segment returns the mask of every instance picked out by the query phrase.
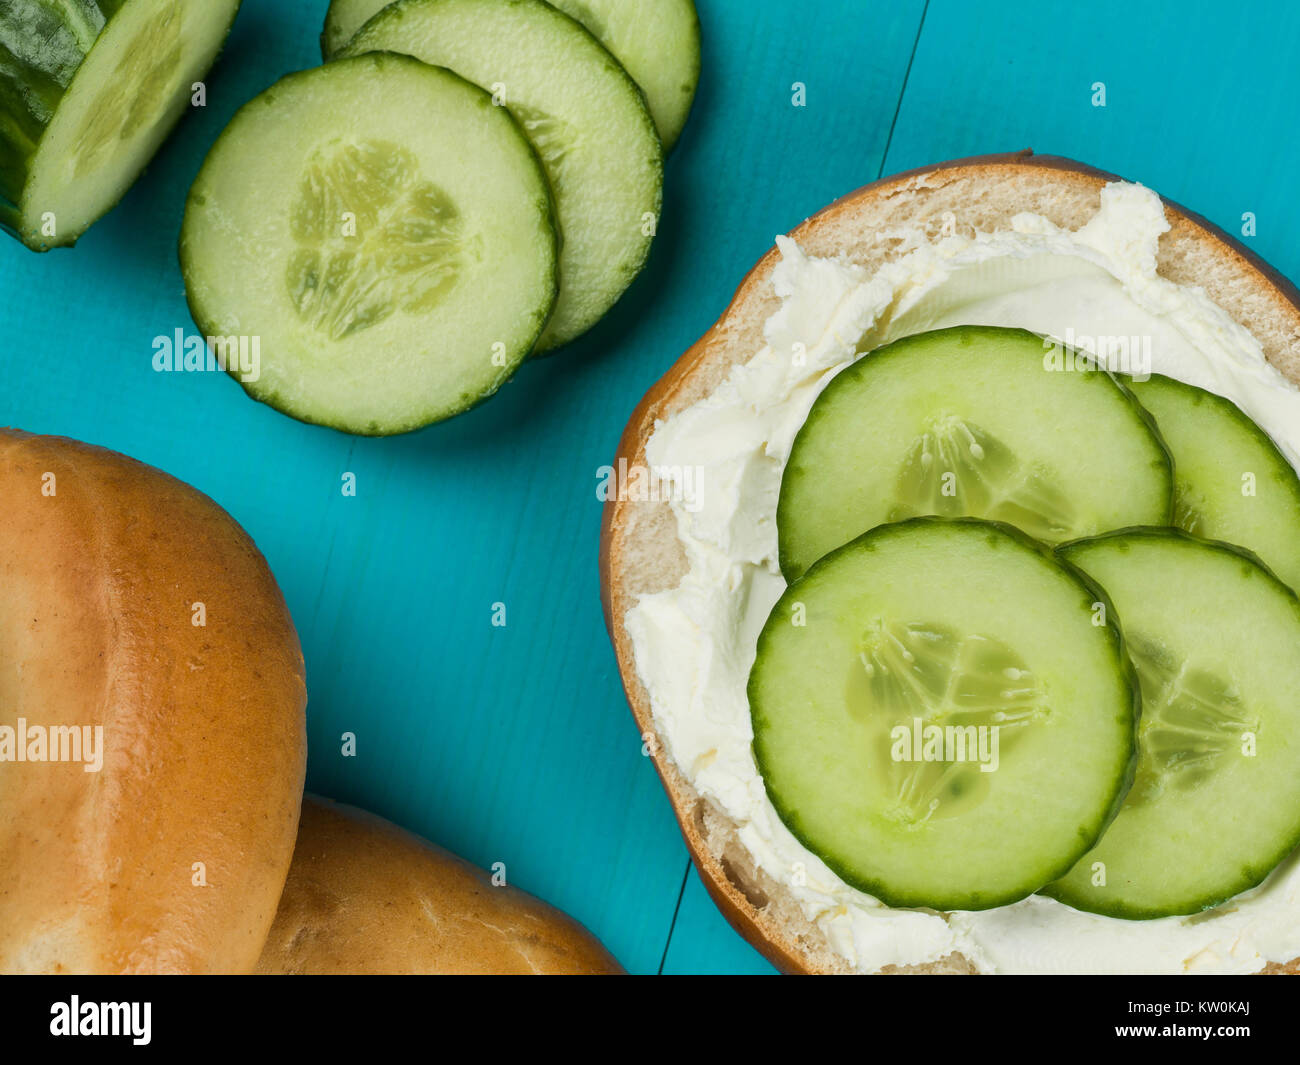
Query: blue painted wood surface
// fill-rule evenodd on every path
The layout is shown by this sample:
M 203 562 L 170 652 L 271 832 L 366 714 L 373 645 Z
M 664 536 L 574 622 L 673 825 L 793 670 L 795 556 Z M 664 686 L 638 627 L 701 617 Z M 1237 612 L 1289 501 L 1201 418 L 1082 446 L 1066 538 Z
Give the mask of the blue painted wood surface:
M 952 157 L 1026 147 L 1073 156 L 1142 181 L 1238 233 L 1244 211 L 1259 220 L 1251 244 L 1291 277 L 1300 275 L 1300 214 L 1291 201 L 1300 150 L 1294 134 L 1300 9 L 1282 4 L 1182 5 L 1176 21 L 1164 3 L 903 2 L 700 0 L 705 66 L 694 115 L 668 165 L 664 218 L 649 268 L 607 320 L 567 351 L 524 369 L 494 401 L 455 421 L 403 438 L 367 441 L 301 425 L 251 401 L 225 376 L 154 374 L 152 340 L 191 326 L 174 250 L 185 194 L 207 150 L 236 108 L 285 73 L 315 64 L 324 0 L 247 0 L 222 60 L 209 79 L 208 107 L 189 116 L 124 202 L 71 250 L 39 257 L 0 241 L 0 423 L 91 440 L 159 466 L 210 494 L 251 531 L 277 573 L 300 631 L 309 668 L 309 788 L 373 809 L 485 865 L 505 861 L 509 879 L 578 916 L 635 972 L 772 972 L 771 967 L 728 928 L 691 870 L 670 811 L 629 717 L 600 617 L 595 561 L 600 512 L 595 483 L 637 398 L 725 307 L 736 284 L 774 237 L 832 199 L 885 173 Z M 341 757 L 342 733 L 357 734 L 358 757 Z M 356 474 L 356 498 L 341 494 L 343 474 Z M 505 604 L 506 626 L 492 626 L 493 604 Z M 1106 83 L 1106 107 L 1093 107 L 1096 82 Z M 792 106 L 796 82 L 803 84 L 806 107 Z

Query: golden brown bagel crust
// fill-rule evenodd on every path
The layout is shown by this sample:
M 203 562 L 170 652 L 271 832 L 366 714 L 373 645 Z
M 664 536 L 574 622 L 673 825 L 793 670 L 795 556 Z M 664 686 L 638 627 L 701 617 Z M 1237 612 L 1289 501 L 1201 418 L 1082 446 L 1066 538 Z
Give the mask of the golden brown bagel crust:
M 1006 228 L 1016 213 L 1033 210 L 1063 227 L 1078 228 L 1097 210 L 1101 186 L 1118 178 L 1073 161 L 1023 152 L 957 160 L 888 177 L 849 194 L 797 226 L 790 234 L 809 255 L 846 259 L 872 269 L 897 256 L 901 242 L 891 228 L 919 225 L 933 238 L 953 219 L 961 233 Z M 735 836 L 735 826 L 715 804 L 699 796 L 658 743 L 652 753 L 692 857 L 712 898 L 735 929 L 780 969 L 790 973 L 845 972 L 849 967 L 779 886 L 757 868 Z M 1261 341 L 1267 358 L 1293 381 L 1300 384 L 1300 291 L 1233 238 L 1196 215 L 1165 200 L 1170 230 L 1159 241 L 1158 272 L 1177 283 L 1197 285 Z M 599 563 L 604 612 L 629 704 L 642 735 L 656 735 L 649 698 L 638 677 L 624 618 L 639 596 L 675 586 L 686 568 L 668 503 L 609 500 L 604 509 Z M 624 430 L 616 456 L 630 467 L 645 465 L 645 446 L 657 423 L 710 394 L 735 365 L 751 358 L 763 347 L 762 326 L 778 305 L 769 280 L 780 255 L 773 247 L 745 277 L 724 314 L 643 397 Z M 958 954 L 913 971 L 971 973 L 975 966 Z M 1300 958 L 1262 970 L 1300 972 Z
M 269 975 L 448 975 L 585 975 L 616 974 L 624 971 L 600 943 L 577 922 L 525 892 L 509 886 L 495 887 L 486 872 L 374 815 L 352 807 L 309 796 L 304 801 L 297 848 L 276 919 L 256 971 Z
M 292 854 L 305 767 L 304 672 L 299 642 L 282 596 L 257 548 L 229 515 L 193 488 L 121 455 L 74 441 L 0 430 L 0 725 L 103 726 L 104 762 L 98 774 L 72 763 L 0 762 L 0 972 L 197 973 L 252 971 L 270 925 Z M 206 627 L 193 625 L 195 603 L 204 603 Z

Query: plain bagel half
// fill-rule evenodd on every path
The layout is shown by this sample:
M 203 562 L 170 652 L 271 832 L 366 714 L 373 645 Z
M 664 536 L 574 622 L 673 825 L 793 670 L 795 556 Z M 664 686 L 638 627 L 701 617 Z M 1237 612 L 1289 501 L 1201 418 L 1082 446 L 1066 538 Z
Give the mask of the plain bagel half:
M 0 973 L 235 973 L 251 971 L 270 927 L 294 846 L 306 759 L 304 670 L 300 646 L 286 604 L 261 554 L 238 524 L 208 497 L 155 469 L 78 441 L 0 430 L 0 811 Z
M 257 972 L 267 975 L 599 975 L 623 972 L 602 944 L 575 920 L 515 887 L 494 885 L 489 874 L 466 861 L 366 811 L 310 796 L 304 801 L 298 843 L 279 909 Z
M 887 231 L 910 225 L 936 239 L 954 216 L 962 233 L 1008 228 L 1014 215 L 1030 209 L 1071 230 L 1083 225 L 1097 208 L 1101 187 L 1115 177 L 1062 158 L 1032 155 L 1029 151 L 959 160 L 886 178 L 849 194 L 799 225 L 789 234 L 808 255 L 844 259 L 872 270 L 900 255 L 900 241 Z M 737 825 L 716 804 L 699 795 L 657 743 L 652 754 L 693 859 L 711 896 L 734 928 L 783 971 L 797 973 L 846 972 L 849 968 L 784 889 L 759 869 L 737 836 Z M 1176 283 L 1196 285 L 1257 337 L 1270 363 L 1300 385 L 1300 292 L 1282 276 L 1208 221 L 1166 201 L 1164 210 L 1171 228 L 1159 240 L 1158 273 Z M 687 569 L 668 502 L 611 500 L 605 505 L 599 563 L 605 615 L 629 703 L 641 734 L 656 734 L 649 698 L 637 674 L 625 617 L 639 596 L 676 587 Z M 725 312 L 640 401 L 621 438 L 617 459 L 636 469 L 646 464 L 645 447 L 657 423 L 712 394 L 736 364 L 747 361 L 764 346 L 763 324 L 779 305 L 770 281 L 779 253 L 773 247 L 746 276 Z M 976 971 L 965 957 L 957 954 L 908 971 L 965 973 Z M 1270 965 L 1266 971 L 1300 971 L 1300 958 L 1284 966 Z

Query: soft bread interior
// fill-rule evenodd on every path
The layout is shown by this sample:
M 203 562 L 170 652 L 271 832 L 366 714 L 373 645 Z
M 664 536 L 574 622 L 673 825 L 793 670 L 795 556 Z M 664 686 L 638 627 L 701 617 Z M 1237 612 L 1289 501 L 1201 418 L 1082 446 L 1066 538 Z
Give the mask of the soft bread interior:
M 1015 215 L 1030 210 L 1065 228 L 1078 229 L 1097 211 L 1102 185 L 1115 178 L 1067 160 L 1024 153 L 963 160 L 889 178 L 854 192 L 801 224 L 790 234 L 808 255 L 844 259 L 873 271 L 904 252 L 904 232 L 922 231 L 933 240 L 947 225 L 966 235 L 1008 228 Z M 786 890 L 758 868 L 737 836 L 737 825 L 713 803 L 699 795 L 660 748 L 654 760 L 703 881 L 729 922 L 780 968 L 789 972 L 845 973 L 850 968 Z M 1199 217 L 1166 202 L 1170 230 L 1160 239 L 1158 265 L 1161 275 L 1180 284 L 1197 286 L 1259 339 L 1268 361 L 1300 385 L 1300 294 L 1286 279 Z M 630 706 L 643 734 L 655 731 L 648 695 L 638 677 L 623 618 L 639 596 L 677 586 L 687 567 L 668 502 L 610 502 L 606 506 L 601 552 L 602 587 L 608 624 Z M 722 317 L 647 394 L 627 425 L 618 452 L 632 466 L 645 464 L 645 447 L 656 423 L 710 395 L 736 364 L 747 361 L 763 347 L 763 323 L 779 306 L 769 280 L 778 256 L 774 248 L 749 272 Z M 906 972 L 975 973 L 968 959 L 956 954 Z M 1265 971 L 1300 971 L 1300 958 L 1284 966 L 1269 966 Z

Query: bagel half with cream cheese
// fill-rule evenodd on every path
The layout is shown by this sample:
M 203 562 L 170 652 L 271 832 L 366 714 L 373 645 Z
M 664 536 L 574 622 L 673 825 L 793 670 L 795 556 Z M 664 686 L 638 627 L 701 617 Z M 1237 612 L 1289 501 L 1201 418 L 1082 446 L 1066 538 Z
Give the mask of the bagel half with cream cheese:
M 629 493 L 625 499 L 612 493 L 605 506 L 599 562 L 605 615 L 629 703 L 641 734 L 651 737 L 651 752 L 694 861 L 711 896 L 734 928 L 779 968 L 792 973 L 845 973 L 855 968 L 783 883 L 771 876 L 742 840 L 742 827 L 713 796 L 702 795 L 669 753 L 646 686 L 638 672 L 634 643 L 625 619 L 641 597 L 677 587 L 688 567 L 670 502 Z M 1119 179 L 1068 160 L 1022 153 L 959 160 L 883 179 L 848 195 L 802 223 L 789 234 L 806 256 L 835 259 L 862 267 L 866 276 L 905 255 L 912 246 L 901 231 L 923 232 L 931 242 L 954 228 L 963 235 L 1009 230 L 1016 215 L 1030 211 L 1063 229 L 1077 230 L 1096 213 L 1104 185 Z M 1163 208 L 1169 229 L 1159 239 L 1156 266 L 1160 276 L 1183 286 L 1196 286 L 1257 339 L 1267 361 L 1291 381 L 1300 385 L 1300 291 L 1245 248 L 1202 218 L 1166 201 Z M 638 404 L 620 440 L 615 469 L 647 469 L 647 444 L 659 424 L 713 394 L 737 365 L 747 362 L 765 346 L 764 325 L 781 305 L 771 282 L 781 255 L 775 247 L 747 275 L 717 323 L 678 360 Z M 867 971 L 972 973 L 983 971 L 974 959 L 954 951 L 918 964 L 856 965 Z M 1300 959 L 1285 957 L 1257 965 L 1264 972 L 1300 972 Z
M 266 937 L 292 856 L 305 770 L 305 684 L 302 652 L 286 604 L 261 554 L 238 524 L 211 500 L 173 478 L 121 455 L 74 441 L 0 429 L 0 807 L 0 973 L 236 973 L 252 971 Z
M 618 963 L 592 935 L 574 920 L 516 887 L 494 884 L 488 873 L 368 812 L 308 795 L 304 802 L 298 843 L 276 919 L 256 971 L 268 975 L 596 975 L 622 973 Z

